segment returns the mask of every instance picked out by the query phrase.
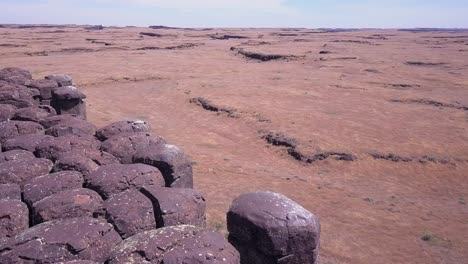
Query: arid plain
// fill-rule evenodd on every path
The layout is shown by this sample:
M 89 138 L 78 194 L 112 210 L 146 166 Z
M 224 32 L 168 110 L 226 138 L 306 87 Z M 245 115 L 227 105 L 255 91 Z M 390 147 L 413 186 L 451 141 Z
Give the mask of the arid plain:
M 468 31 L 330 30 L 295 29 L 237 29 L 105 28 L 101 30 L 79 26 L 8 28 L 0 28 L 0 67 L 20 67 L 30 70 L 36 79 L 52 73 L 68 73 L 87 96 L 88 120 L 99 126 L 123 119 L 142 119 L 148 121 L 156 133 L 184 149 L 193 158 L 195 187 L 207 197 L 209 226 L 221 231 L 225 230 L 225 214 L 233 198 L 243 192 L 269 190 L 284 193 L 321 218 L 321 263 L 468 263 L 468 112 Z M 282 138 L 263 137 L 271 131 L 281 134 Z

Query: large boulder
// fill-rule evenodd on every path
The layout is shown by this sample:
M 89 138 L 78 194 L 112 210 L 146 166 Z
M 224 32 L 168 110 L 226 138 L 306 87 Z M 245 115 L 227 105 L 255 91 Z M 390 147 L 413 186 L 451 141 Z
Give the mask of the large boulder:
M 56 83 L 59 87 L 68 86 L 69 86 L 73 85 L 73 81 L 71 77 L 67 75 L 63 74 L 52 74 L 54 75 L 49 75 L 44 78 L 47 80 L 52 81 Z
M 229 233 L 229 242 L 235 246 L 240 253 L 242 263 L 257 264 L 280 263 L 296 264 L 317 263 L 319 252 L 320 224 L 318 218 L 298 204 L 283 195 L 270 192 L 257 192 L 244 194 L 235 199 L 232 204 L 227 215 L 227 226 Z
M 0 102 L 0 122 L 7 121 L 11 119 L 14 115 L 17 108 L 16 106 L 9 104 L 1 104 Z
M 163 144 L 158 146 L 148 146 L 138 149 L 133 156 L 133 162 L 138 163 L 143 163 L 157 167 L 163 175 L 167 187 L 186 188 L 193 188 L 192 161 L 180 148 L 174 145 Z
M 82 187 L 84 182 L 82 174 L 78 172 L 74 171 L 63 171 L 44 175 L 33 178 L 26 183 L 23 188 L 23 200 L 30 206 L 39 201 L 47 197 L 52 195 L 63 191 L 77 189 Z
M 15 84 L 24 85 L 28 83 L 32 80 L 32 76 L 30 72 L 29 71 L 18 68 L 12 67 L 8 67 L 10 68 L 4 68 L 0 70 L 0 80 Z
M 51 106 L 55 108 L 58 114 L 74 114 L 82 116 L 86 118 L 86 109 L 85 100 L 86 96 L 74 86 L 64 86 L 62 87 L 56 88 L 52 90 Z
M 137 150 L 150 146 L 155 147 L 164 143 L 164 141 L 161 137 L 144 132 L 140 132 L 138 133 L 124 133 L 116 135 L 110 138 L 103 142 L 101 148 L 105 151 L 113 155 L 118 158 L 124 164 L 130 164 L 135 162 L 132 162 L 133 156 Z
M 96 130 L 96 126 L 84 120 L 79 119 L 74 117 L 74 120 L 63 121 L 57 124 L 46 129 L 45 133 L 49 135 L 57 137 L 66 136 L 94 136 Z
M 87 187 L 96 191 L 105 199 L 109 198 L 111 195 L 119 193 L 129 189 L 139 189 L 144 186 L 152 186 L 163 187 L 165 183 L 161 173 L 157 168 L 143 164 L 113 164 L 100 167 L 88 177 L 86 185 Z
M 19 185 L 15 184 L 0 184 L 0 200 L 4 199 L 21 200 L 21 189 Z
M 44 128 L 39 124 L 34 122 L 28 121 L 5 121 L 0 123 L 0 143 L 4 143 L 7 140 L 21 135 L 32 134 L 44 134 Z
M 37 224 L 57 219 L 61 219 L 81 217 L 97 217 L 103 215 L 103 209 L 102 198 L 95 192 L 91 190 L 83 188 L 78 188 L 80 189 L 66 190 L 51 195 L 37 202 L 32 205 L 32 220 L 33 224 Z
M 152 203 L 149 199 L 138 191 L 132 189 L 113 195 L 109 199 L 104 202 L 105 213 L 107 221 L 113 224 L 116 230 L 124 239 L 147 230 L 156 229 L 156 225 L 155 216 Z
M 19 234 L 25 230 L 29 227 L 29 214 L 28 207 L 23 203 L 19 200 L 7 199 L 0 200 L 0 238 L 11 238 Z M 8 263 L 6 262 L 0 262 L 1 263 Z
M 29 88 L 33 88 L 39 90 L 41 98 L 41 100 L 50 100 L 52 96 L 52 91 L 53 89 L 58 87 L 58 83 L 56 81 L 52 80 L 42 79 L 37 79 L 39 80 L 34 80 L 30 81 L 27 85 Z
M 162 227 L 182 225 L 193 225 L 203 227 L 205 226 L 205 216 L 206 202 L 203 196 L 198 192 L 192 189 L 180 188 L 171 188 L 151 186 L 144 186 L 141 190 L 142 193 L 150 199 L 153 204 L 156 217 L 157 228 Z
M 53 164 L 50 160 L 37 158 L 33 158 L 31 159 L 13 160 L 0 163 L 0 184 L 5 184 L 12 183 L 20 185 L 22 187 L 29 180 L 35 177 L 47 174 L 52 170 Z
M 19 263 L 23 264 L 36 263 L 51 263 L 75 260 L 89 260 L 102 263 L 107 259 L 111 249 L 121 241 L 121 238 L 111 225 L 102 220 L 85 217 L 81 218 L 75 218 L 51 221 L 32 227 L 14 238 L 9 240 L 0 247 L 0 263 Z
M 76 150 L 87 151 L 98 150 L 100 146 L 100 142 L 93 137 L 64 136 L 65 137 L 53 137 L 42 141 L 36 148 L 34 153 L 38 157 L 52 159 L 50 160 L 56 161 L 64 153 Z
M 151 127 L 144 121 L 137 120 L 133 121 L 127 120 L 129 121 L 121 121 L 112 123 L 96 131 L 96 136 L 99 140 L 104 141 L 116 135 L 124 133 L 141 132 L 151 132 Z
M 34 154 L 31 152 L 24 150 L 9 150 L 11 151 L 1 152 L 0 155 L 0 163 L 7 162 L 7 161 L 22 160 L 31 159 L 35 158 Z
M 38 105 L 40 106 L 35 106 L 23 108 L 21 108 L 15 111 L 14 116 L 10 119 L 14 120 L 23 121 L 29 121 L 38 122 L 43 119 L 48 117 L 56 115 L 56 112 L 52 107 L 48 106 L 44 106 Z
M 24 150 L 32 152 L 34 152 L 37 146 L 42 142 L 51 138 L 52 136 L 40 134 L 30 134 L 26 135 L 23 135 L 19 136 L 6 140 L 2 146 L 3 151 L 18 150 Z
M 64 153 L 59 153 L 53 169 L 54 172 L 67 170 L 72 171 L 77 171 L 81 172 L 84 176 L 86 181 L 91 173 L 95 171 L 101 166 L 113 164 L 119 164 L 119 160 L 110 154 L 102 151 L 94 150 L 82 150 L 77 149 Z
M 18 108 L 21 108 L 36 105 L 37 103 L 34 97 L 38 95 L 38 91 L 33 89 L 29 89 L 24 86 L 7 83 L 4 81 L 0 80 L 0 104 L 9 104 L 13 105 Z
M 239 264 L 239 253 L 226 241 L 222 235 L 214 232 L 201 229 L 197 227 L 184 225 L 186 226 L 175 226 L 142 232 L 123 241 L 113 249 L 106 263 L 111 264 L 137 263 L 160 264 L 158 263 L 171 264 L 185 263 L 208 264 Z

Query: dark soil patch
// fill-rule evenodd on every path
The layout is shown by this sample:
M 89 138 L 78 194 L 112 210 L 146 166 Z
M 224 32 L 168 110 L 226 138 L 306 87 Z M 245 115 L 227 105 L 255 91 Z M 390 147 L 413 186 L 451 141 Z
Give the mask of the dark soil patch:
M 284 60 L 296 58 L 298 57 L 291 55 L 269 54 L 259 53 L 255 52 L 245 51 L 245 50 L 241 48 L 231 47 L 231 51 L 235 51 L 239 54 L 240 54 L 249 59 L 256 60 L 264 62 L 274 60 Z
M 413 66 L 439 66 L 447 64 L 445 63 L 439 63 L 429 62 L 413 61 L 409 61 L 405 62 L 405 64 Z
M 162 37 L 163 35 L 157 33 L 145 32 L 140 32 L 139 34 L 143 36 L 158 37 Z
M 457 104 L 453 104 L 441 102 L 429 99 L 393 99 L 389 101 L 391 102 L 400 103 L 406 103 L 421 104 L 438 107 L 448 108 L 452 108 L 461 110 L 468 111 L 468 106 L 461 105 Z
M 175 46 L 161 47 L 152 46 L 144 47 L 136 49 L 137 50 L 170 50 L 187 49 L 192 48 L 198 46 L 203 45 L 205 44 L 195 43 L 186 43 L 179 45 Z
M 385 160 L 395 162 L 419 162 L 424 164 L 429 162 L 434 163 L 446 164 L 449 163 L 449 160 L 445 158 L 440 158 L 432 156 L 426 155 L 425 155 L 421 157 L 407 157 L 398 155 L 391 153 L 387 154 L 383 154 L 375 152 L 371 153 L 368 154 L 375 159 L 380 160 Z
M 206 110 L 219 113 L 227 113 L 229 117 L 236 117 L 236 109 L 220 106 L 213 103 L 207 99 L 202 97 L 198 97 L 190 99 L 190 103 L 193 103 L 201 107 Z
M 215 35 L 211 35 L 209 36 L 213 39 L 220 40 L 239 39 L 247 39 L 249 38 L 245 36 L 235 35 L 226 35 L 228 34 L 223 35 L 213 34 Z
M 282 146 L 290 148 L 295 148 L 298 144 L 297 140 L 281 132 L 275 131 L 260 131 L 261 134 L 263 134 L 262 137 L 264 139 L 270 144 L 276 146 Z
M 359 44 L 372 45 L 377 46 L 375 45 L 380 45 L 382 44 L 378 44 L 367 41 L 353 40 L 333 40 L 330 42 L 337 43 L 348 43 Z

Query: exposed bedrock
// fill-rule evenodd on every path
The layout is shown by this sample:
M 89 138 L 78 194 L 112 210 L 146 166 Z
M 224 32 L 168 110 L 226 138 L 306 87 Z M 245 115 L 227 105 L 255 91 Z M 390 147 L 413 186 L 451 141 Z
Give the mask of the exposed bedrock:
M 173 226 L 144 232 L 131 237 L 123 241 L 112 250 L 106 263 L 109 264 L 142 263 L 154 264 L 163 263 L 171 264 L 184 263 L 211 264 L 239 264 L 239 254 L 234 247 L 227 242 L 222 235 L 214 232 L 205 230 L 201 228 L 187 225 Z

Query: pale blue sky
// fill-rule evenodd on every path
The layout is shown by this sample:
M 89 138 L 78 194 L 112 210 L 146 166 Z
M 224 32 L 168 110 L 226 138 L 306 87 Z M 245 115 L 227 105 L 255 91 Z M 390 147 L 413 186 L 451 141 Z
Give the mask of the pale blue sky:
M 122 26 L 129 25 L 145 26 L 152 25 L 161 25 L 185 27 L 307 27 L 311 28 L 324 27 L 352 27 L 391 28 L 414 27 L 461 27 L 468 28 L 468 0 L 447 0 L 443 1 L 427 0 L 273 0 L 0 0 L 0 23 L 40 23 L 63 24 L 97 24 Z

